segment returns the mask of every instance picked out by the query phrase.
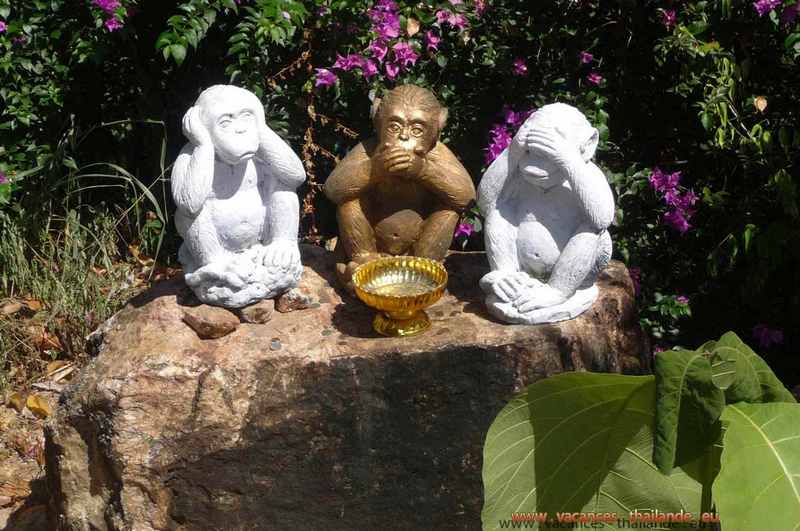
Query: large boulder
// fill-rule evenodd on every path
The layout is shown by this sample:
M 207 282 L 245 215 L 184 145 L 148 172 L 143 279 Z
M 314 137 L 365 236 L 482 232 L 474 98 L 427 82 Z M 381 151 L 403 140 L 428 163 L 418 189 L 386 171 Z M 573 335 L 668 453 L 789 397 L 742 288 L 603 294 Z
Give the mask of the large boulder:
M 287 313 L 275 312 L 265 324 L 240 323 L 228 336 L 203 340 L 185 321 L 186 310 L 196 304 L 180 279 L 163 282 L 130 303 L 97 333 L 98 353 L 66 391 L 46 431 L 47 476 L 52 498 L 51 517 L 60 529 L 207 530 L 362 530 L 479 529 L 482 502 L 481 461 L 483 438 L 493 418 L 513 395 L 532 382 L 561 371 L 582 370 L 642 374 L 650 367 L 638 321 L 631 281 L 623 265 L 614 261 L 599 280 L 600 296 L 591 309 L 575 320 L 549 325 L 506 325 L 495 321 L 486 313 L 477 281 L 489 269 L 484 254 L 458 253 L 448 257 L 449 291 L 429 312 L 434 326 L 424 334 L 409 338 L 379 338 L 371 331 L 372 310 L 334 288 L 334 258 L 322 248 L 303 247 L 305 271 L 298 291 L 314 300 L 307 309 Z

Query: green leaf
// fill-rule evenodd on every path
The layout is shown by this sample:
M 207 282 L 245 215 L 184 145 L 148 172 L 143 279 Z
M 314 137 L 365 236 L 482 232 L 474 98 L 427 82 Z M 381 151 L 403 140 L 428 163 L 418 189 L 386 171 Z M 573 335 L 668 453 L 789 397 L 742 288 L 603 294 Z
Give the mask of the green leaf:
M 174 44 L 169 47 L 171 55 L 172 55 L 178 65 L 181 65 L 185 59 L 187 51 L 185 46 L 178 44 Z
M 724 352 L 715 352 L 712 356 L 711 360 L 712 380 L 713 384 L 719 389 L 724 390 L 731 386 L 735 380 L 736 372 L 736 361 L 735 357 L 724 356 Z
M 655 444 L 653 450 L 653 460 L 663 473 L 669 473 L 676 463 L 684 463 L 696 458 L 698 453 L 718 439 L 719 434 L 717 421 L 725 405 L 724 393 L 712 382 L 712 369 L 710 361 L 702 352 L 679 350 L 663 352 L 656 356 L 654 369 L 657 389 L 656 423 Z
M 670 475 L 662 475 L 649 458 L 652 452 L 655 396 L 655 382 L 653 376 L 625 376 L 612 374 L 564 373 L 537 382 L 512 400 L 498 415 L 487 434 L 483 457 L 484 506 L 482 512 L 483 530 L 495 530 L 515 512 L 548 512 L 554 516 L 558 511 L 577 512 L 616 512 L 624 519 L 630 511 L 657 508 L 662 512 L 684 510 L 700 513 L 701 485 L 695 478 L 701 473 L 693 468 L 677 469 Z
M 722 415 L 722 421 L 726 428 L 721 459 L 722 468 L 712 487 L 713 496 L 719 513 L 722 527 L 725 531 L 780 530 L 797 529 L 800 521 L 800 435 L 797 430 L 800 425 L 800 405 L 784 403 L 754 404 L 738 403 L 726 407 Z
M 765 361 L 759 356 L 733 332 L 728 332 L 721 337 L 714 346 L 713 353 L 730 359 L 734 359 L 736 364 L 736 376 L 733 383 L 724 391 L 727 403 L 745 402 L 754 403 L 779 402 L 796 402 L 793 396 L 771 370 Z

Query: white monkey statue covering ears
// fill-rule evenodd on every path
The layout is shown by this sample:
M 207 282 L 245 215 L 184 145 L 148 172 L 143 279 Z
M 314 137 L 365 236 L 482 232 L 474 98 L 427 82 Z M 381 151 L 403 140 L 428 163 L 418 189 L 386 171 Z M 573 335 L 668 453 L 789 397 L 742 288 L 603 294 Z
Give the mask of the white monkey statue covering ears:
M 486 303 L 490 313 L 501 320 L 511 323 L 532 324 L 554 322 L 574 318 L 589 308 L 599 294 L 594 282 L 611 257 L 612 243 L 608 230 L 615 212 L 613 195 L 604 174 L 591 160 L 598 144 L 599 134 L 576 108 L 559 102 L 542 107 L 527 119 L 516 134 L 510 145 L 491 165 L 482 178 L 478 192 L 478 205 L 485 218 L 485 245 L 492 271 L 481 278 L 480 285 L 486 295 Z
M 286 143 L 266 125 L 263 105 L 254 94 L 244 89 L 228 85 L 215 85 L 203 91 L 192 108 L 183 117 L 183 132 L 190 141 L 182 150 L 173 167 L 171 179 L 172 194 L 177 206 L 175 221 L 179 233 L 184 240 L 179 251 L 179 260 L 184 265 L 185 281 L 201 301 L 209 304 L 233 308 L 245 306 L 267 298 L 272 298 L 297 285 L 302 273 L 298 244 L 299 202 L 295 190 L 306 178 L 301 161 Z

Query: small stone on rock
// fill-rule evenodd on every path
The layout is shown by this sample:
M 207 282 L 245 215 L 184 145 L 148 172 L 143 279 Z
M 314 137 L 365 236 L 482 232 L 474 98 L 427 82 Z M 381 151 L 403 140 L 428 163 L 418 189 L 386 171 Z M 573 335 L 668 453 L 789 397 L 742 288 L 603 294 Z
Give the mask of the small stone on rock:
M 272 317 L 276 303 L 271 299 L 266 299 L 249 306 L 236 310 L 236 312 L 242 322 L 253 324 L 266 324 Z
M 275 308 L 278 312 L 285 313 L 300 310 L 308 309 L 314 306 L 315 304 L 311 296 L 303 292 L 297 288 L 292 288 L 278 297 L 275 304 Z
M 207 305 L 203 305 L 184 309 L 183 317 L 183 321 L 193 329 L 201 339 L 217 339 L 229 334 L 238 328 L 239 324 L 239 319 L 232 313 L 226 309 Z

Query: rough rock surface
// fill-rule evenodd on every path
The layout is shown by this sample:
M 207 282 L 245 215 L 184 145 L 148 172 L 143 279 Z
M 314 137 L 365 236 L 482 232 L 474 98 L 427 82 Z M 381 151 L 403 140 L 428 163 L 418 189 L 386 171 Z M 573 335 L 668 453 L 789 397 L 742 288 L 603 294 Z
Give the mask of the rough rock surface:
M 98 354 L 67 389 L 46 431 L 47 476 L 52 497 L 50 518 L 63 529 L 207 530 L 365 530 L 480 529 L 482 443 L 491 421 L 512 395 L 533 381 L 568 369 L 636 373 L 649 371 L 629 278 L 622 264 L 613 262 L 599 282 L 600 296 L 591 309 L 574 321 L 540 326 L 508 325 L 494 321 L 485 311 L 477 281 L 489 270 L 483 254 L 454 254 L 448 258 L 449 293 L 429 310 L 434 326 L 425 334 L 410 338 L 380 338 L 370 330 L 373 311 L 331 287 L 335 275 L 332 255 L 319 248 L 304 247 L 302 287 L 321 303 L 317 307 L 285 314 L 276 313 L 267 324 L 241 324 L 236 331 L 217 340 L 202 340 L 182 321 L 181 280 L 166 281 L 134 300 L 106 326 Z

